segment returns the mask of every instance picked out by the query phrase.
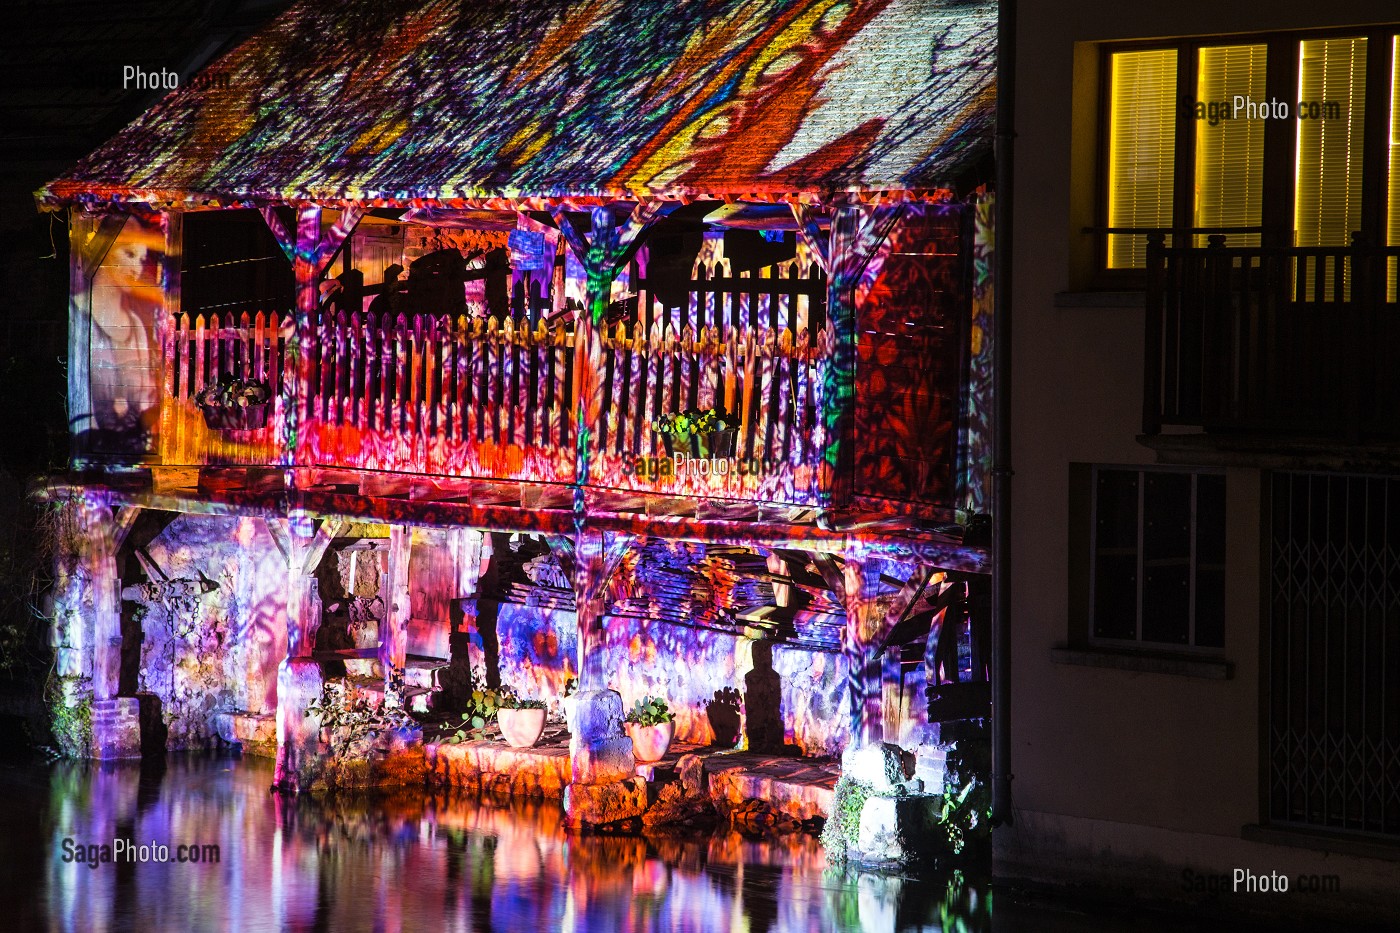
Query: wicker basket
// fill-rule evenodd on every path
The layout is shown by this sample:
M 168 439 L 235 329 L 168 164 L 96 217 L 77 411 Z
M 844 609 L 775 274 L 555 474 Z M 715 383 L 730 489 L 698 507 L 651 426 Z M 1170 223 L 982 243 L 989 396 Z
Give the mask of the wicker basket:
M 677 435 L 667 434 L 661 435 L 668 455 L 674 456 L 679 446 L 681 452 L 697 458 L 724 458 L 733 456 L 738 429 L 724 429 L 726 430 L 687 435 L 685 441 L 678 443 Z

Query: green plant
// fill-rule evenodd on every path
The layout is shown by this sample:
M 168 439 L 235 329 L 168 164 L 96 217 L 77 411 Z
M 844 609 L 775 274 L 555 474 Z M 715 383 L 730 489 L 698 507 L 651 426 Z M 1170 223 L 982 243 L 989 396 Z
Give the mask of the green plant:
M 352 697 L 343 680 L 331 680 L 324 683 L 321 697 L 307 706 L 306 715 L 318 715 L 322 729 L 327 731 L 332 755 L 362 757 L 367 754 L 385 732 L 410 726 L 414 720 L 401 708 L 381 701 L 372 702 L 362 694 Z
M 960 855 L 968 844 L 987 835 L 990 830 L 989 817 L 990 813 L 988 795 L 983 783 L 973 777 L 958 791 L 945 791 L 940 809 L 939 825 L 947 836 L 941 841 L 949 854 Z
M 673 721 L 673 716 L 663 698 L 647 696 L 636 701 L 632 709 L 626 714 L 625 721 L 643 726 L 652 726 Z
M 93 745 L 93 693 L 91 679 L 86 677 L 65 677 L 52 673 L 45 687 L 45 701 L 50 714 L 51 729 L 59 752 L 66 757 L 86 757 Z
M 502 687 L 497 694 L 497 711 L 504 709 L 545 709 L 545 704 L 542 700 L 520 697 L 512 687 Z
M 848 848 L 854 845 L 858 837 L 860 818 L 865 802 L 873 793 L 869 786 L 848 777 L 840 777 L 834 789 L 832 808 L 821 835 L 821 841 L 826 850 L 829 861 L 836 862 L 844 861 Z
M 693 434 L 705 434 L 734 428 L 738 425 L 739 419 L 726 413 L 721 406 L 704 409 L 686 409 L 680 412 L 662 415 L 652 426 L 654 431 L 659 434 L 673 436 L 683 441 Z
M 469 739 L 484 739 L 484 730 L 487 723 L 501 707 L 499 691 L 491 689 L 479 689 L 473 691 L 467 703 L 467 710 L 460 714 L 460 721 L 453 732 L 443 740 L 447 744 L 458 744 Z
M 205 408 L 220 409 L 231 409 L 246 408 L 267 403 L 271 397 L 271 390 L 267 383 L 256 379 L 246 380 L 240 379 L 230 374 L 224 374 L 215 382 L 208 384 L 196 395 L 195 400 L 198 405 Z

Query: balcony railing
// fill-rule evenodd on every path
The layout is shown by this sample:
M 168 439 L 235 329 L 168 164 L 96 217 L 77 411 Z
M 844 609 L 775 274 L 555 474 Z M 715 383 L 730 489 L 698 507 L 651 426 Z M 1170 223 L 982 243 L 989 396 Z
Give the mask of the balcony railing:
M 1393 362 L 1400 345 L 1400 306 L 1395 293 L 1400 247 L 1226 248 L 1218 235 L 1206 248 L 1164 247 L 1160 234 L 1149 240 L 1143 433 L 1156 435 L 1164 425 L 1198 426 L 1208 431 L 1308 436 L 1354 440 L 1400 438 L 1400 369 Z
M 797 275 L 795 267 L 787 277 L 703 277 L 685 307 L 602 326 L 589 360 L 577 349 L 575 322 L 420 315 L 322 312 L 304 343 L 306 382 L 283 370 L 293 323 L 288 315 L 176 316 L 166 366 L 166 396 L 160 431 L 160 460 L 167 465 L 291 465 L 347 468 L 552 483 L 577 482 L 578 399 L 584 366 L 603 393 L 602 422 L 590 427 L 589 484 L 676 496 L 710 496 L 807 505 L 816 502 L 824 371 L 833 355 L 832 331 L 820 309 L 824 279 Z M 672 470 L 651 423 L 667 412 L 719 405 L 741 417 L 735 449 L 725 474 Z M 194 399 L 199 390 L 225 374 L 267 382 L 275 392 L 266 427 L 247 431 L 210 429 Z M 288 431 L 287 406 L 296 405 L 295 432 Z

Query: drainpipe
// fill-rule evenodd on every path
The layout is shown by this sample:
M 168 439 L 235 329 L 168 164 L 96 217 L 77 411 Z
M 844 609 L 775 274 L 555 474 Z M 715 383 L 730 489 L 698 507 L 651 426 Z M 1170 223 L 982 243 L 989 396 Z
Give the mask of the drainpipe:
M 995 161 L 994 267 L 993 271 L 995 336 L 992 352 L 993 363 L 994 427 L 992 478 L 992 565 L 993 569 L 991 675 L 992 711 L 992 826 L 1012 824 L 1010 707 L 1011 683 L 1010 593 L 1011 469 L 1012 234 L 1014 118 L 1015 0 L 1000 0 L 998 14 L 997 107 L 994 155 Z

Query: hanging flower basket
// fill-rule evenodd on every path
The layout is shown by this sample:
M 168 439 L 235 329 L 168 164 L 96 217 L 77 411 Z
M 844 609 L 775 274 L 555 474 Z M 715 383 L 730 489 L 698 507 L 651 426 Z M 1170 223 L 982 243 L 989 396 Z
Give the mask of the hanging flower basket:
M 723 412 L 722 407 L 702 410 L 690 409 L 679 413 L 665 415 L 653 423 L 653 430 L 660 435 L 668 455 L 674 456 L 677 451 L 696 457 L 721 458 L 733 456 L 735 447 L 738 419 Z
M 261 429 L 266 426 L 268 405 L 264 403 L 240 409 L 218 409 L 205 407 L 201 409 L 206 424 L 210 429 L 224 431 L 248 431 Z
M 216 382 L 208 385 L 197 394 L 194 400 L 202 412 L 206 424 L 210 429 L 225 431 L 245 431 L 261 429 L 266 426 L 272 391 L 267 384 L 259 380 L 245 380 L 226 374 Z

